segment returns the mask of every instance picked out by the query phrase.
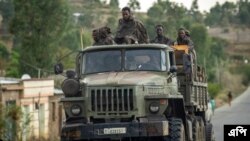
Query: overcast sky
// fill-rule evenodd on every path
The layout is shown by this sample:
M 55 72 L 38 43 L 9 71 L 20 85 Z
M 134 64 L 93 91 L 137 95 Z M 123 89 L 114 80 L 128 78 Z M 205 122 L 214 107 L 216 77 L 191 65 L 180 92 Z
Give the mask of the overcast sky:
M 238 0 L 198 0 L 198 4 L 200 11 L 209 11 L 209 9 L 215 5 L 217 1 L 221 4 L 225 2 L 226 1 L 235 2 Z M 140 11 L 146 12 L 148 8 L 150 8 L 153 4 L 153 3 L 157 1 L 158 0 L 139 0 L 141 6 L 141 10 Z M 182 3 L 183 5 L 189 9 L 190 9 L 191 5 L 193 0 L 170 0 L 170 1 L 178 3 Z M 120 8 L 124 7 L 125 6 L 126 6 L 129 1 L 130 0 L 119 0 Z

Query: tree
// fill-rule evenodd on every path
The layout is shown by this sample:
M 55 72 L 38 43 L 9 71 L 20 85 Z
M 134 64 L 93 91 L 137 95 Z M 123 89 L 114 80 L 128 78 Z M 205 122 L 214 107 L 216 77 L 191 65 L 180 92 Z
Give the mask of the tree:
M 20 61 L 19 63 L 20 57 L 19 53 L 14 50 L 11 52 L 10 58 L 11 58 L 7 68 L 6 71 L 6 76 L 11 77 L 20 78 L 21 76 L 21 72 L 20 74 L 19 69 Z
M 110 0 L 110 1 L 109 5 L 113 8 L 119 8 L 119 1 L 117 0 Z
M 187 18 L 187 14 L 188 12 L 186 8 L 168 0 L 162 1 L 160 0 L 152 6 L 148 11 L 147 13 L 148 17 L 145 23 L 147 23 L 144 25 L 146 25 L 149 35 L 151 38 L 155 36 L 155 28 L 154 30 L 155 25 L 160 24 L 162 24 L 163 25 L 165 29 L 165 33 L 169 36 L 173 38 L 176 38 L 177 33 L 177 29 L 184 25 L 184 20 L 185 22 L 185 24 L 189 25 L 187 20 L 191 20 Z
M 210 26 L 212 26 L 220 24 L 220 22 L 222 14 L 221 5 L 217 2 L 215 6 L 210 9 L 210 11 L 206 16 L 205 23 Z
M 191 33 L 191 37 L 194 43 L 196 52 L 197 52 L 198 63 L 203 64 L 203 60 L 208 57 L 209 53 L 210 53 L 210 49 L 208 43 L 208 35 L 206 27 L 202 24 L 201 24 L 195 23 L 197 24 L 192 25 L 190 32 Z
M 9 52 L 6 47 L 5 45 L 0 42 L 0 76 L 3 76 L 4 73 L 3 73 L 6 67 L 7 62 L 9 57 Z
M 136 10 L 140 10 L 141 9 L 140 4 L 138 0 L 129 0 L 128 6 L 134 11 Z
M 199 0 L 194 0 L 192 3 L 190 11 L 190 15 L 191 15 L 195 23 L 196 22 L 201 22 L 199 23 L 203 22 L 203 15 L 200 13 L 197 1 Z
M 191 7 L 191 11 L 195 11 L 196 12 L 199 10 L 198 7 L 199 9 L 197 1 L 199 0 L 193 0 Z
M 221 5 L 218 3 L 216 3 L 216 5 L 210 9 L 210 13 L 208 13 L 206 18 L 205 20 L 206 24 L 210 25 L 211 26 L 215 26 L 213 25 L 219 26 L 217 25 L 223 26 L 227 26 L 231 24 L 236 24 L 238 20 L 236 14 L 237 16 L 237 5 L 236 5 L 232 2 L 226 2 Z M 239 12 L 241 9 L 242 8 L 239 8 Z
M 22 136 L 28 132 L 29 130 L 29 124 L 31 120 L 31 119 L 28 113 L 25 114 L 22 110 L 21 107 L 17 106 L 14 104 L 7 105 L 3 106 L 0 102 L 0 139 L 2 139 L 5 141 L 20 141 L 22 140 Z
M 3 25 L 3 30 L 6 34 L 8 31 L 8 26 L 10 21 L 14 14 L 14 10 L 12 1 L 14 0 L 0 0 L 0 15 L 2 15 L 3 19 L 2 21 Z
M 20 73 L 27 73 L 34 77 L 37 73 L 37 70 L 32 68 L 39 68 L 45 70 L 52 69 L 52 63 L 54 63 L 56 50 L 58 49 L 58 44 L 62 37 L 64 32 L 67 27 L 68 23 L 69 12 L 67 2 L 66 0 L 30 0 L 26 0 L 25 2 L 18 0 L 14 0 L 15 14 L 14 18 L 12 20 L 10 30 L 11 32 L 19 42 L 16 43 L 14 47 L 19 54 L 21 62 L 26 62 L 19 65 L 19 69 Z M 26 64 L 30 64 L 34 67 L 32 67 Z
M 240 23 L 244 25 L 249 27 L 250 25 L 250 18 L 249 20 L 250 14 L 250 2 L 247 0 L 240 0 L 238 4 L 239 8 L 238 7 L 239 11 L 237 16 L 239 19 Z

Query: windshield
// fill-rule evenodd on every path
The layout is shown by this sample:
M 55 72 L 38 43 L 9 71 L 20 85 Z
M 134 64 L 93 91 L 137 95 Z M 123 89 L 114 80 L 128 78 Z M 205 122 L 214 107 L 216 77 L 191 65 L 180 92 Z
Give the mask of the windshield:
M 100 51 L 88 52 L 83 55 L 82 74 L 95 73 L 106 72 L 119 71 L 165 71 L 166 69 L 166 60 L 164 51 L 157 49 L 130 49 L 126 50 L 122 49 L 124 50 L 112 50 Z
M 141 49 L 137 50 L 127 50 L 125 53 L 125 70 L 138 70 L 159 71 L 164 70 L 166 69 L 165 64 L 165 55 L 160 55 L 163 53 L 165 53 L 158 49 Z
M 107 51 L 100 51 L 90 52 L 86 53 L 83 57 L 83 73 L 94 73 L 112 71 L 117 71 L 121 70 L 121 51 L 119 50 L 114 50 L 110 51 L 111 50 Z

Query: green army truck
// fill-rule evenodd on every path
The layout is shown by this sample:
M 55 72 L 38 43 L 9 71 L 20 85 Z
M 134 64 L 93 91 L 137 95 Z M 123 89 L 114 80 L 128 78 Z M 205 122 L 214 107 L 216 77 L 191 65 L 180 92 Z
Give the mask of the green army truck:
M 209 141 L 213 140 L 213 132 L 212 125 L 205 120 L 205 112 L 207 108 L 207 86 L 205 73 L 204 69 L 197 65 L 193 54 L 188 52 L 188 46 L 179 46 L 171 47 L 160 44 L 134 44 L 132 45 L 116 45 L 94 46 L 88 47 L 78 53 L 76 60 L 76 67 L 75 71 L 66 71 L 67 77 L 62 84 L 62 89 L 64 93 L 65 97 L 61 99 L 65 111 L 66 119 L 61 131 L 61 141 L 108 141 L 112 140 L 127 141 L 143 141 L 147 140 L 168 141 Z M 61 63 L 54 65 L 55 73 L 59 74 L 63 72 L 63 67 Z

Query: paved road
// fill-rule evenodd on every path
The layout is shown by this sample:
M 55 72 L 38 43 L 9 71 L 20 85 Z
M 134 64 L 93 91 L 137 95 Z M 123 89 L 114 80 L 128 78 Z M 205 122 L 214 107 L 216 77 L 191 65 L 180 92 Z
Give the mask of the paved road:
M 215 113 L 212 119 L 213 127 L 214 125 L 216 141 L 224 141 L 223 129 L 223 125 L 226 124 L 246 124 L 250 125 L 250 86 L 247 90 L 233 101 L 231 107 L 228 106 L 230 105 L 225 105 L 215 110 Z

